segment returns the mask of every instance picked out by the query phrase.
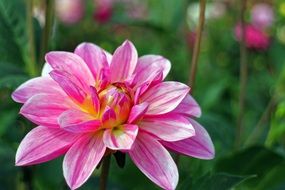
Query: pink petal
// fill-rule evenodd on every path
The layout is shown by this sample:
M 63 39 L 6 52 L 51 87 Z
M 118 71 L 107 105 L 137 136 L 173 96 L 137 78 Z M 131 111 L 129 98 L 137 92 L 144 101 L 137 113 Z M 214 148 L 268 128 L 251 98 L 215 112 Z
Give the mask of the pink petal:
M 111 76 L 111 81 L 114 82 L 123 82 L 132 75 L 135 69 L 137 62 L 137 52 L 133 44 L 129 41 L 125 41 L 121 46 L 117 48 L 113 55 L 112 61 L 110 66 Z
M 115 122 L 117 117 L 116 118 L 116 114 L 114 110 L 108 106 L 107 106 L 103 114 L 102 113 L 102 117 L 101 120 L 103 125 L 108 128 L 114 125 Z
M 174 190 L 176 188 L 178 181 L 178 171 L 176 166 L 171 156 L 167 150 L 157 141 L 150 136 L 144 133 L 139 133 L 135 142 L 133 145 L 132 149 L 128 152 L 131 158 L 138 168 L 151 180 L 159 186 L 164 189 L 170 190 Z
M 195 131 L 193 127 L 189 121 L 185 118 L 182 116 L 178 114 L 167 114 L 163 115 L 143 118 L 139 124 L 140 129 L 141 129 L 155 135 L 156 136 L 166 141 L 176 141 L 184 139 L 191 137 L 195 135 Z
M 103 49 L 99 47 L 94 44 L 90 43 L 82 43 L 76 48 L 74 53 L 80 56 L 85 62 L 87 64 L 95 79 L 97 79 L 103 68 L 108 68 L 109 66 L 108 64 L 107 57 Z
M 156 78 L 157 78 L 161 71 L 163 73 L 161 81 L 166 77 L 170 70 L 171 66 L 170 61 L 165 58 L 161 56 L 155 55 L 146 55 L 146 56 L 139 57 L 137 66 L 135 70 L 135 78 L 133 82 L 134 82 L 136 86 L 139 86 L 144 83 L 147 82 L 149 83 Z
M 149 103 L 149 107 L 147 113 L 145 114 L 152 115 L 157 115 L 167 113 L 175 109 L 181 102 L 188 93 L 190 88 L 184 84 L 177 82 L 164 82 L 156 85 L 147 90 L 140 98 L 140 102 L 145 102 Z
M 112 128 L 105 130 L 103 137 L 103 140 L 106 146 L 111 149 L 114 150 L 130 150 L 136 138 L 138 131 L 138 126 L 136 125 L 128 124 L 124 124 L 126 125 L 122 125 L 115 128 Z
M 97 130 L 101 125 L 101 121 L 95 118 L 91 115 L 87 113 L 83 112 L 79 110 L 74 109 L 70 109 L 62 113 L 59 117 L 58 122 L 61 128 L 62 127 L 64 130 L 75 133 L 80 133 L 93 132 Z
M 173 113 L 183 114 L 184 115 L 190 117 L 200 117 L 201 115 L 201 109 L 197 102 L 194 99 L 191 95 L 187 95 L 182 101 L 172 112 Z
M 148 108 L 148 104 L 144 102 L 145 103 L 137 104 L 139 105 L 134 105 L 131 110 L 129 116 L 127 124 L 128 123 L 135 123 L 143 117 L 146 112 Z
M 188 138 L 184 140 L 173 142 L 163 142 L 163 145 L 172 150 L 185 155 L 201 159 L 213 159 L 215 155 L 215 151 L 213 143 L 209 135 L 205 129 L 198 123 L 195 121 L 191 119 L 189 119 L 192 124 L 194 128 L 196 133 L 195 136 Z
M 17 151 L 16 156 L 16 166 L 31 165 L 36 164 L 48 161 L 53 159 L 65 153 L 73 143 L 78 137 L 77 135 L 70 133 L 60 129 L 49 128 L 41 126 L 38 126 L 30 131 L 25 137 L 20 144 Z
M 29 80 L 21 85 L 13 92 L 12 96 L 13 100 L 20 103 L 24 103 L 30 98 L 35 95 L 40 93 L 51 94 L 59 94 L 63 95 L 64 93 L 55 81 L 54 81 L 49 77 L 38 77 Z
M 82 58 L 77 55 L 73 53 L 67 52 L 60 52 L 55 51 L 53 52 L 47 53 L 45 58 L 48 64 L 50 64 L 53 69 L 55 70 L 64 71 L 75 77 L 79 81 L 80 81 L 83 86 L 82 87 L 85 91 L 89 91 L 89 86 L 95 84 L 95 81 L 93 77 L 91 72 L 86 64 L 82 59 Z
M 71 189 L 76 189 L 80 187 L 91 175 L 98 164 L 102 158 L 105 152 L 106 148 L 102 140 L 102 135 L 97 134 L 93 135 L 88 134 L 79 139 L 69 150 L 66 154 L 63 163 L 63 172 L 67 183 Z
M 26 102 L 23 106 L 20 111 L 20 113 L 28 119 L 37 124 L 40 125 L 51 127 L 58 127 L 58 124 L 57 120 L 60 114 L 66 110 L 73 106 L 65 97 L 59 95 L 45 94 L 37 94 L 39 95 L 35 95 Z
M 51 66 L 47 63 L 45 63 L 42 70 L 41 76 L 46 77 L 44 76 L 49 76 L 49 73 L 53 70 Z
M 94 109 L 96 113 L 99 113 L 100 109 L 100 100 L 99 95 L 96 89 L 97 88 L 95 88 L 91 86 L 90 88 L 91 96 L 92 101 Z
M 70 98 L 79 103 L 83 103 L 87 94 L 83 91 L 83 89 L 78 86 L 75 81 L 70 78 L 69 79 L 68 73 L 62 71 L 54 70 L 50 73 L 50 75 L 61 87 Z

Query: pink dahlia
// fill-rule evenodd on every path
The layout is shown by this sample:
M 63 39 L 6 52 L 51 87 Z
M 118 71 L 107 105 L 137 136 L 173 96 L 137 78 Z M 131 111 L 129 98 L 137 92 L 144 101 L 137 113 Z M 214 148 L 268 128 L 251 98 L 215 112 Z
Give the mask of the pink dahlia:
M 265 50 L 269 47 L 270 43 L 270 39 L 268 35 L 260 29 L 255 27 L 255 26 L 249 24 L 245 26 L 245 43 L 247 47 L 247 48 L 259 50 Z M 239 23 L 235 28 L 235 36 L 238 41 L 241 41 L 241 37 L 242 33 L 241 26 Z
M 90 176 L 98 164 L 106 154 L 117 151 L 126 153 L 146 176 L 163 189 L 172 190 L 178 185 L 178 170 L 170 154 L 167 149 L 186 155 L 203 159 L 212 159 L 214 155 L 214 148 L 211 140 L 205 129 L 192 118 L 201 116 L 200 107 L 188 93 L 190 87 L 178 82 L 163 82 L 170 69 L 170 62 L 161 56 L 155 55 L 148 55 L 138 58 L 137 52 L 132 42 L 126 41 L 112 55 L 92 43 L 82 43 L 75 49 L 74 53 L 68 52 L 50 52 L 45 56 L 47 64 L 43 70 L 42 76 L 29 80 L 16 89 L 12 96 L 15 101 L 24 104 L 20 111 L 22 115 L 38 125 L 28 133 L 19 146 L 16 155 L 16 165 L 20 166 L 37 164 L 48 161 L 65 154 L 63 165 L 63 173 L 67 183 L 72 190 L 81 186 Z
M 113 0 L 94 0 L 94 5 L 95 3 L 96 8 L 93 14 L 93 18 L 98 22 L 102 24 L 106 23 L 111 19 L 113 12 Z

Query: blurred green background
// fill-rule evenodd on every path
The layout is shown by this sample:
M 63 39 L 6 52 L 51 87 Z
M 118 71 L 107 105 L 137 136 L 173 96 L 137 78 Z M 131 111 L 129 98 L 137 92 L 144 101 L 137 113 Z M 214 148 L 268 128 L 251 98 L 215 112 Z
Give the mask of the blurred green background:
M 208 161 L 181 156 L 179 163 L 180 182 L 177 190 L 219 190 L 232 189 L 281 190 L 285 189 L 285 23 L 285 0 L 248 0 L 245 16 L 248 26 L 252 28 L 246 34 L 248 76 L 246 86 L 244 115 L 241 135 L 237 147 L 237 120 L 239 112 L 240 70 L 240 45 L 237 30 L 239 19 L 241 1 L 227 0 L 208 0 L 206 6 L 206 17 L 199 59 L 198 69 L 193 95 L 201 106 L 203 114 L 199 121 L 208 131 L 214 143 L 216 151 L 215 159 Z M 172 61 L 172 69 L 167 79 L 188 83 L 199 10 L 199 2 L 191 0 L 56 0 L 0 0 L 0 190 L 42 190 L 67 189 L 62 173 L 62 157 L 44 164 L 28 167 L 14 167 L 15 152 L 21 140 L 34 125 L 19 115 L 20 105 L 13 102 L 11 98 L 12 91 L 19 85 L 30 78 L 39 75 L 43 62 L 43 53 L 52 50 L 73 51 L 78 44 L 84 41 L 93 42 L 111 52 L 127 38 L 135 44 L 140 56 L 147 54 L 160 54 Z M 140 172 L 128 158 L 124 169 L 118 167 L 113 156 L 110 173 L 108 190 L 136 190 L 159 189 Z M 98 189 L 100 169 L 79 189 L 85 190 Z M 268 8 L 254 12 L 258 4 Z M 262 20 L 268 24 L 257 23 L 258 18 Z M 53 8 L 46 11 L 47 5 Z M 48 19 L 44 20 L 47 12 Z M 33 46 L 36 53 L 33 55 Z

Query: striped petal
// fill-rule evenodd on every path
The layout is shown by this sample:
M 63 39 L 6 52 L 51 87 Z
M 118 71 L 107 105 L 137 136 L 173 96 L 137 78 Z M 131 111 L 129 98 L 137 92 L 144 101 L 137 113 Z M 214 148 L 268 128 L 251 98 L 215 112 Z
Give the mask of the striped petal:
M 182 101 L 172 112 L 173 113 L 183 114 L 184 115 L 190 117 L 200 117 L 201 115 L 201 109 L 197 102 L 194 99 L 191 95 L 187 95 Z
M 178 181 L 178 171 L 176 166 L 170 154 L 159 142 L 149 135 L 144 133 L 139 133 L 135 142 L 132 148 L 128 153 L 133 161 L 140 170 L 151 180 L 159 186 L 164 189 L 170 190 L 174 190 L 176 188 Z
M 92 136 L 90 135 L 86 135 L 82 137 L 75 143 L 73 145 L 66 154 L 64 158 L 63 165 L 63 171 L 65 179 L 67 183 L 72 190 L 80 187 L 91 175 L 98 164 L 102 158 L 105 152 L 106 148 L 102 140 L 102 135 L 97 134 Z
M 149 105 L 148 111 L 145 113 L 148 115 L 158 115 L 162 114 L 167 113 L 175 109 L 181 102 L 188 93 L 190 89 L 188 86 L 178 82 L 164 82 L 156 85 L 147 90 L 140 98 L 140 102 L 147 102 Z
M 81 57 L 73 53 L 67 52 L 66 52 L 55 51 L 47 53 L 45 58 L 47 63 L 50 64 L 53 69 L 56 70 L 68 72 L 70 75 L 75 77 L 79 81 L 80 81 L 84 90 L 87 91 L 89 90 L 89 86 L 95 84 L 95 82 L 94 77 L 93 77 L 91 72 L 86 64 L 82 59 Z
M 196 133 L 195 136 L 188 138 L 184 140 L 173 142 L 163 142 L 163 145 L 168 148 L 176 152 L 189 156 L 201 159 L 213 159 L 215 155 L 215 151 L 213 143 L 209 135 L 205 129 L 198 123 L 190 118 L 190 121 L 192 124 L 194 128 Z
M 99 47 L 94 44 L 90 43 L 80 43 L 75 50 L 75 54 L 79 55 L 85 62 L 89 68 L 93 75 L 96 80 L 99 76 L 103 68 L 107 68 L 109 67 L 106 54 L 105 53 L 103 49 Z
M 69 74 L 63 71 L 53 70 L 50 74 L 50 75 L 61 87 L 70 98 L 79 103 L 83 103 L 87 94 L 84 91 L 81 87 L 77 85 L 78 83 L 67 75 Z
M 64 112 L 59 116 L 58 122 L 61 128 L 67 131 L 75 133 L 80 133 L 93 132 L 97 130 L 101 125 L 101 121 L 95 118 L 91 115 L 87 113 L 75 109 L 71 109 Z
M 154 79 L 159 78 L 160 78 L 160 73 L 162 72 L 161 82 L 165 77 L 166 77 L 170 70 L 171 66 L 170 61 L 161 56 L 157 55 L 146 55 L 144 56 L 143 56 L 138 59 L 138 63 L 134 73 L 135 73 L 135 77 L 134 78 L 133 83 L 135 86 L 139 86 L 142 84 L 147 83 L 151 83 Z
M 64 93 L 58 84 L 49 77 L 38 77 L 29 80 L 21 85 L 13 92 L 12 96 L 13 100 L 20 103 L 24 103 L 30 98 L 35 95 L 40 93 L 51 94 L 59 94 L 63 95 Z
M 67 152 L 71 145 L 75 142 L 78 137 L 78 135 L 73 134 L 60 129 L 49 128 L 41 126 L 38 126 L 30 131 L 21 142 L 16 154 L 16 166 L 31 165 L 36 164 L 48 161 L 53 159 Z
M 57 120 L 60 114 L 62 113 L 73 106 L 66 98 L 59 95 L 43 94 L 37 94 L 39 95 L 35 95 L 26 102 L 23 106 L 20 111 L 21 114 L 33 122 L 39 125 L 47 126 L 48 127 L 58 127 L 58 123 Z
M 136 138 L 138 131 L 138 126 L 136 125 L 128 124 L 124 124 L 126 125 L 122 125 L 115 128 L 105 130 L 103 138 L 105 145 L 109 148 L 113 150 L 120 150 L 122 149 L 127 150 L 131 149 L 132 146 Z
M 166 114 L 164 115 L 157 116 L 151 117 L 147 117 L 143 118 L 139 124 L 140 128 L 141 129 L 155 135 L 156 136 L 163 140 L 168 141 L 176 141 L 184 139 L 191 137 L 195 135 L 195 131 L 192 125 L 187 119 L 182 116 L 178 114 Z
M 133 44 L 129 41 L 125 41 L 121 46 L 117 48 L 113 55 L 112 61 L 110 67 L 111 77 L 111 81 L 114 82 L 123 82 L 130 77 L 133 73 L 136 67 L 138 55 L 136 50 Z
M 144 102 L 144 103 L 136 105 L 133 106 L 130 112 L 128 120 L 128 123 L 135 123 L 143 117 L 147 110 L 148 106 L 148 104 Z

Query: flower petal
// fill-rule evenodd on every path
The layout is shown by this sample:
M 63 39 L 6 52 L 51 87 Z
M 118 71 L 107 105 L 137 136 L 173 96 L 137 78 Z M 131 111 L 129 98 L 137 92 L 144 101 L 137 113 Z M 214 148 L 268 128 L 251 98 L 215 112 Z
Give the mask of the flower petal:
M 101 125 L 101 121 L 95 118 L 91 115 L 87 113 L 83 112 L 79 110 L 74 109 L 70 109 L 62 113 L 59 117 L 58 122 L 60 126 L 63 129 L 70 132 L 76 133 L 80 133 L 93 132 L 97 130 Z
M 30 131 L 21 142 L 16 154 L 16 166 L 31 165 L 36 164 L 48 161 L 53 159 L 65 153 L 73 143 L 78 137 L 78 135 L 73 134 L 60 129 L 49 128 L 41 126 L 38 126 Z
M 49 73 L 53 70 L 51 66 L 47 63 L 45 63 L 42 70 L 41 76 L 45 77 L 43 76 L 49 76 Z
M 182 101 L 172 112 L 173 113 L 183 114 L 184 115 L 190 117 L 200 117 L 201 115 L 201 109 L 197 102 L 194 99 L 191 95 L 187 95 Z
M 134 123 L 141 119 L 144 115 L 146 113 L 148 106 L 148 104 L 144 102 L 145 103 L 143 103 L 136 105 L 133 106 L 130 112 L 128 120 L 128 123 Z
M 56 70 L 68 72 L 71 75 L 75 77 L 79 81 L 80 81 L 84 90 L 87 91 L 89 90 L 89 86 L 95 84 L 95 81 L 93 77 L 91 72 L 86 64 L 82 59 L 82 58 L 77 55 L 73 53 L 67 52 L 53 51 L 55 52 L 51 52 L 47 53 L 45 58 L 48 64 L 50 64 L 53 69 Z
M 51 127 L 58 127 L 58 124 L 57 120 L 60 114 L 71 107 L 72 107 L 72 104 L 64 97 L 59 95 L 45 94 L 39 94 L 35 95 L 26 102 L 23 106 L 20 111 L 20 113 L 28 119 L 37 124 L 40 125 Z
M 90 176 L 102 158 L 105 152 L 106 148 L 102 140 L 102 135 L 98 134 L 91 136 L 90 134 L 86 135 L 82 137 L 75 143 L 73 145 L 66 154 L 63 163 L 63 172 L 67 183 L 71 189 L 75 189 L 81 186 Z
M 158 55 L 146 55 L 139 58 L 137 66 L 135 70 L 135 76 L 134 83 L 138 86 L 143 83 L 148 82 L 148 83 L 152 81 L 155 78 L 157 78 L 161 71 L 163 73 L 162 78 L 162 80 L 165 79 L 165 78 L 169 72 L 171 67 L 170 61 L 163 57 Z
M 123 82 L 132 75 L 135 69 L 137 63 L 137 59 L 138 57 L 137 52 L 133 44 L 129 41 L 125 41 L 121 46 L 117 48 L 113 55 L 113 56 L 110 67 L 111 75 L 111 81 L 114 82 Z
M 55 70 L 51 71 L 50 75 L 61 87 L 70 98 L 79 103 L 83 103 L 87 94 L 84 92 L 82 88 L 81 88 L 76 84 L 77 82 L 71 79 L 66 72 L 62 71 Z
M 147 90 L 140 98 L 140 102 L 145 102 L 149 103 L 149 107 L 147 113 L 145 114 L 152 115 L 157 115 L 167 113 L 175 109 L 181 102 L 188 93 L 190 89 L 187 85 L 177 82 L 164 82 L 156 85 Z
M 111 108 L 108 106 L 106 106 L 104 113 L 102 115 L 101 121 L 105 128 L 109 128 L 115 124 L 116 120 L 117 117 L 115 112 L 113 108 Z
M 36 77 L 38 78 L 34 78 L 27 81 L 21 85 L 13 92 L 12 96 L 13 100 L 20 103 L 24 103 L 30 98 L 35 95 L 40 93 L 51 94 L 59 94 L 63 95 L 64 93 L 58 84 L 49 77 Z
M 171 156 L 167 150 L 156 140 L 151 136 L 144 133 L 139 133 L 135 142 L 133 145 L 132 149 L 128 152 L 131 158 L 138 168 L 151 180 L 159 186 L 164 189 L 170 190 L 174 190 L 176 188 L 178 181 L 178 171 L 176 166 Z
M 109 67 L 106 54 L 105 53 L 103 49 L 99 47 L 94 44 L 90 43 L 81 43 L 81 44 L 77 46 L 74 53 L 80 56 L 85 62 L 87 64 L 95 79 L 97 79 L 103 68 L 107 68 Z
M 131 149 L 132 146 L 134 141 L 135 141 L 138 131 L 138 126 L 136 125 L 128 124 L 124 124 L 126 125 L 122 125 L 115 128 L 112 128 L 105 130 L 103 137 L 103 140 L 106 146 L 111 149 L 114 150 L 126 150 Z
M 95 112 L 98 113 L 99 113 L 100 109 L 100 100 L 99 95 L 96 89 L 96 88 L 91 86 L 90 89 L 92 102 L 94 109 Z
M 140 128 L 141 129 L 155 135 L 163 140 L 168 141 L 176 141 L 184 139 L 191 137 L 195 135 L 195 131 L 193 127 L 189 121 L 185 118 L 182 116 L 178 114 L 165 114 L 159 116 L 147 117 L 143 118 L 139 124 Z
M 192 124 L 194 128 L 196 133 L 195 136 L 188 138 L 184 140 L 173 142 L 162 142 L 164 146 L 176 152 L 189 156 L 201 159 L 213 159 L 215 155 L 215 151 L 213 143 L 209 135 L 205 129 L 198 123 L 195 121 L 191 119 L 189 119 Z

